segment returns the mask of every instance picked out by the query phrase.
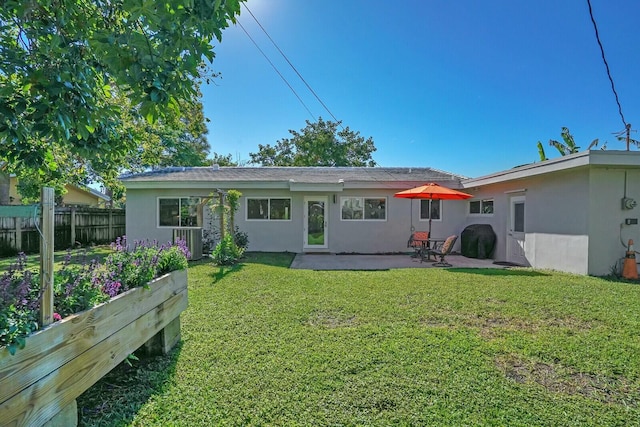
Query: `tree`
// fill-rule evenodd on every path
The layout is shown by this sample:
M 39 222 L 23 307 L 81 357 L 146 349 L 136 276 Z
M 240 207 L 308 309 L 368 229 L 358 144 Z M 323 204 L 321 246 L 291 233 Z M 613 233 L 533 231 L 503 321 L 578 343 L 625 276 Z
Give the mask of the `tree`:
M 179 116 L 180 109 L 194 104 L 197 96 L 197 79 L 201 73 L 203 56 L 210 62 L 215 58 L 211 42 L 215 38 L 221 41 L 221 33 L 240 11 L 240 0 L 126 0 L 104 1 L 78 0 L 4 0 L 0 9 L 0 161 L 6 161 L 8 172 L 17 173 L 19 180 L 60 183 L 73 178 L 88 180 L 93 175 L 105 181 L 114 180 L 123 164 L 141 149 L 137 140 L 129 135 L 123 123 L 123 106 L 114 101 L 114 97 L 126 97 L 139 116 L 153 124 L 161 118 L 169 122 Z M 182 157 L 177 147 L 172 155 Z
M 224 155 L 214 152 L 212 158 L 208 160 L 208 165 L 229 166 L 240 166 L 245 162 L 234 160 L 231 153 Z
M 126 98 L 120 97 L 120 105 L 126 105 L 127 113 L 122 116 L 125 123 L 121 138 L 132 138 L 137 149 L 122 167 L 131 172 L 138 172 L 152 168 L 172 166 L 204 166 L 208 164 L 207 158 L 210 148 L 206 136 L 208 132 L 201 102 L 197 100 L 182 103 L 179 115 L 167 114 L 155 122 L 150 123 L 139 115 L 139 110 L 130 104 Z
M 250 163 L 266 166 L 367 166 L 372 167 L 377 165 L 371 155 L 376 149 L 371 137 L 365 140 L 358 132 L 351 131 L 348 127 L 338 130 L 342 122 L 323 121 L 320 117 L 317 122 L 313 123 L 306 121 L 307 126 L 299 132 L 290 129 L 292 138 L 279 140 L 275 146 L 260 144 L 258 153 L 250 153 Z
M 555 140 L 550 140 L 549 145 L 557 149 L 561 156 L 572 154 L 579 152 L 580 147 L 575 144 L 574 138 L 567 127 L 562 127 L 561 134 L 562 142 Z M 548 160 L 541 142 L 538 141 L 537 145 L 539 156 L 541 161 Z M 599 141 L 598 139 L 594 139 L 588 146 L 587 151 L 598 145 Z

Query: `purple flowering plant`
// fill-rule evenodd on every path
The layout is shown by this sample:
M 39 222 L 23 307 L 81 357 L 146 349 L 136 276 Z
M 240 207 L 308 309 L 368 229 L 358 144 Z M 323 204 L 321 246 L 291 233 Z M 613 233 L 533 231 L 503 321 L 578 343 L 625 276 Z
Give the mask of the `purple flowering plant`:
M 20 253 L 15 264 L 10 265 L 9 269 L 0 276 L 0 347 L 6 346 L 13 355 L 17 348 L 23 348 L 25 344 L 25 337 L 29 334 L 38 329 L 38 313 L 41 295 L 38 276 L 26 268 L 26 257 L 25 253 Z
M 135 241 L 133 247 L 129 247 L 125 235 L 111 245 L 113 251 L 101 265 L 96 259 L 89 260 L 85 251 L 74 258 L 70 249 L 67 253 L 61 267 L 54 274 L 54 320 L 58 321 L 67 316 L 93 307 L 108 300 L 125 291 L 140 286 L 147 286 L 148 282 L 157 277 L 171 271 L 187 268 L 189 252 L 184 241 L 158 246 L 157 242 L 149 242 Z M 26 255 L 20 254 L 16 263 L 0 276 L 0 347 L 7 347 L 13 355 L 18 348 L 24 347 L 26 337 L 39 328 L 38 322 L 41 292 L 38 274 L 28 270 L 26 266 Z

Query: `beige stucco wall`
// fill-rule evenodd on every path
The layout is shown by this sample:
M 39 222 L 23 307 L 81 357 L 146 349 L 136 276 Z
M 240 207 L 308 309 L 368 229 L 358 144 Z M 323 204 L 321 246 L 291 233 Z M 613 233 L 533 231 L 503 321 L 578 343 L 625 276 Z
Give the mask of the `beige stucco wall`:
M 591 169 L 589 178 L 590 192 L 590 204 L 589 208 L 591 217 L 589 233 L 591 242 L 589 253 L 589 274 L 598 275 L 609 274 L 616 263 L 620 262 L 625 253 L 625 248 L 622 243 L 626 244 L 632 238 L 636 244 L 636 249 L 640 248 L 640 225 L 624 225 L 625 218 L 637 218 L 640 222 L 640 205 L 630 210 L 622 209 L 622 199 L 625 194 L 625 171 L 626 173 L 626 196 L 634 199 L 640 203 L 640 169 L 595 167 Z
M 63 203 L 66 205 L 74 205 L 94 207 L 104 207 L 106 202 L 102 199 L 88 192 L 66 184 L 65 188 L 67 191 L 63 196 Z
M 359 190 L 347 189 L 341 192 L 291 192 L 286 189 L 241 189 L 242 195 L 235 221 L 239 228 L 248 234 L 250 251 L 292 252 L 297 253 L 303 252 L 303 213 L 305 196 L 326 196 L 329 204 L 328 230 L 328 252 L 337 253 L 374 253 L 407 252 L 407 244 L 411 231 L 411 210 L 413 206 L 413 225 L 416 230 L 426 230 L 429 222 L 419 220 L 419 201 L 394 198 L 395 189 L 381 190 L 371 189 Z M 162 242 L 172 240 L 172 228 L 158 228 L 157 197 L 206 197 L 216 188 L 221 188 L 217 186 L 210 189 L 192 189 L 150 190 L 128 189 L 126 211 L 127 234 L 129 241 L 150 239 Z M 341 221 L 340 198 L 347 196 L 372 197 L 387 197 L 387 221 Z M 246 201 L 247 197 L 290 197 L 292 206 L 292 219 L 288 221 L 252 221 L 246 219 Z M 465 217 L 466 201 L 444 201 L 442 207 L 443 221 L 432 221 L 432 236 L 443 237 L 461 232 Z M 205 216 L 203 226 L 209 227 L 208 216 Z M 335 194 L 337 203 L 332 202 Z
M 483 217 L 467 215 L 466 224 L 486 223 L 491 225 L 498 236 L 494 258 L 500 260 L 507 260 L 507 229 L 509 221 L 510 198 L 517 196 L 525 196 L 525 255 L 530 265 L 539 268 L 552 269 L 583 274 L 588 273 L 587 264 L 589 243 L 588 234 L 589 212 L 589 170 L 584 168 L 499 183 L 466 190 L 475 195 L 475 199 L 494 199 L 494 215 Z

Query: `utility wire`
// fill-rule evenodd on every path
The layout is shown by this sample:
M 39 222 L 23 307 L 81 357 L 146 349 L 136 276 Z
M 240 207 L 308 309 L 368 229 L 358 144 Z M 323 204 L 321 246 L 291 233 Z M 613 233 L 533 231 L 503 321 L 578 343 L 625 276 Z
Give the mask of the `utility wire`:
M 318 101 L 324 108 L 334 120 L 336 122 L 340 123 L 340 126 L 344 129 L 341 123 L 329 109 L 321 99 L 304 78 L 288 58 L 272 38 L 248 7 L 244 1 L 242 4 L 252 17 L 271 42 L 286 61 Z
M 292 92 L 299 101 L 304 107 L 313 119 L 316 120 L 316 118 L 294 89 L 273 63 L 250 35 L 244 27 L 239 20 L 235 20 L 247 36 L 253 43 L 255 46 L 269 63 L 275 71 L 282 79 Z
M 590 16 L 594 27 L 596 39 L 601 51 L 601 54 L 611 86 L 618 108 L 619 114 L 626 129 L 628 129 L 627 123 L 624 117 L 618 95 L 613 81 L 608 63 L 605 57 L 604 49 L 600 39 L 598 30 L 596 22 L 593 14 L 591 2 L 590 0 L 587 0 L 589 11 Z

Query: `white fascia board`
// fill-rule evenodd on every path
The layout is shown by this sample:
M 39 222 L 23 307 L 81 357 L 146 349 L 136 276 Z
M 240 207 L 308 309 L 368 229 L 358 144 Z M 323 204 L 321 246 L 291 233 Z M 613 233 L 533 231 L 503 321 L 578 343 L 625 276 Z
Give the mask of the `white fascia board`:
M 624 168 L 629 167 L 640 167 L 640 151 L 601 150 L 597 151 L 591 151 L 590 159 L 591 158 L 590 164 L 596 166 L 608 166 Z
M 474 178 L 461 181 L 463 188 L 471 188 L 514 180 L 522 179 L 530 177 L 589 165 L 590 163 L 589 151 L 587 151 L 550 160 L 540 162 L 528 165 L 522 166 L 477 178 Z
M 290 191 L 295 192 L 342 192 L 344 185 L 342 182 L 332 183 L 307 183 L 301 182 L 289 181 L 289 187 Z
M 425 181 L 375 181 L 373 182 L 369 181 L 367 182 L 349 182 L 344 184 L 344 189 L 373 189 L 396 190 L 400 191 L 426 184 Z
M 160 190 L 165 189 L 214 189 L 218 188 L 225 189 L 289 189 L 289 182 L 283 182 L 226 181 L 122 181 L 126 189 L 156 189 Z

